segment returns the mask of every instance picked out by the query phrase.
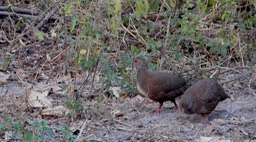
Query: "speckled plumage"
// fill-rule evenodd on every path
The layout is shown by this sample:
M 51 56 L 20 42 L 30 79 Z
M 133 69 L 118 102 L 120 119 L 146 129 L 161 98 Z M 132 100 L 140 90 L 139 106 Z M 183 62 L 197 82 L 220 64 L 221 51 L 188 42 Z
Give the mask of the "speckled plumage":
M 208 119 L 208 114 L 212 112 L 215 109 L 219 102 L 224 100 L 229 97 L 228 96 L 224 91 L 224 90 L 220 84 L 218 84 L 217 80 L 212 78 L 206 78 L 196 83 L 186 90 L 182 96 L 180 102 L 180 107 L 182 110 L 183 111 L 188 114 L 192 114 L 196 113 L 197 114 L 201 114 L 202 116 L 206 116 Z
M 138 90 L 142 95 L 146 95 L 147 96 L 151 99 L 160 103 L 160 105 L 157 109 L 157 112 L 160 112 L 161 107 L 164 101 L 172 101 L 177 109 L 177 105 L 174 99 L 183 94 L 187 87 L 187 83 L 186 82 L 183 78 L 178 75 L 173 74 L 165 72 L 159 72 L 151 71 L 148 69 L 148 65 L 143 57 L 139 57 L 134 60 L 134 61 L 137 71 L 137 86 Z

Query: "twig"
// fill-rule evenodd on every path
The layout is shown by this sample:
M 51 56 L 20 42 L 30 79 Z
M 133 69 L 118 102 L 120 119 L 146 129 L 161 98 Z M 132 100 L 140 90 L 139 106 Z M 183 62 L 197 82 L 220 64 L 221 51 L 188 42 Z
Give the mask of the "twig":
M 23 17 L 31 19 L 35 19 L 39 16 L 35 16 L 26 14 L 19 14 L 14 12 L 10 12 L 0 11 L 0 15 L 10 16 L 14 16 Z
M 156 23 L 157 23 L 160 15 L 160 13 L 162 10 L 165 3 L 166 2 L 163 2 L 160 7 L 160 9 L 158 13 L 157 12 L 157 16 L 155 22 Z
M 90 94 L 91 96 L 92 91 L 94 88 L 94 81 L 97 69 L 99 62 L 100 58 L 99 56 L 96 62 L 94 71 L 93 78 L 91 83 L 91 87 Z
M 85 127 L 85 125 L 87 121 L 84 121 L 83 125 L 82 126 L 79 131 L 79 133 L 75 141 L 78 141 L 80 138 Z
M 23 8 L 21 8 L 13 6 L 0 6 L 0 11 L 8 11 L 10 7 L 12 11 L 16 13 L 20 13 L 32 15 L 37 15 L 40 13 L 36 10 Z
M 127 29 L 122 23 L 121 25 L 125 31 L 126 31 L 135 38 L 137 38 L 134 34 Z
M 43 67 L 44 67 L 47 62 L 51 62 L 57 59 L 57 58 L 67 49 L 63 50 L 57 55 L 52 59 L 49 61 L 46 59 L 43 64 L 42 64 L 40 68 L 36 74 L 34 78 L 37 78 L 39 74 L 39 71 L 41 71 Z M 53 70 L 52 72 L 54 72 Z M 52 73 L 51 72 L 51 74 L 52 74 Z
M 137 36 L 138 35 L 145 45 L 148 43 L 144 40 L 143 36 L 142 38 L 139 32 L 135 26 L 133 21 L 132 20 L 130 21 L 134 24 L 132 26 L 136 32 Z
M 14 40 L 14 37 L 16 37 L 16 29 L 13 21 L 10 15 L 8 15 L 9 18 L 12 26 L 13 28 L 13 38 L 11 42 L 12 44 Z
M 113 119 L 114 121 L 126 126 L 132 127 L 132 126 L 126 123 L 120 121 L 116 119 Z
M 89 73 L 79 88 L 78 91 L 79 92 L 88 80 L 88 79 L 91 74 L 91 72 L 89 72 Z
M 217 70 L 213 71 L 215 72 L 209 77 L 211 78 L 219 71 Z
M 25 35 L 28 35 L 30 31 L 30 30 L 36 28 L 33 26 L 28 26 L 28 27 L 24 29 L 22 33 L 17 36 L 15 40 L 16 40 Z M 36 21 L 36 18 L 35 20 L 31 22 L 31 25 L 34 25 Z M 43 12 L 42 15 L 46 13 L 47 12 Z M 55 6 L 55 4 L 51 6 L 51 9 L 54 5 Z M 64 0 L 59 1 L 61 2 Z M 47 10 L 48 11 L 50 8 Z M 42 21 L 41 20 L 41 22 L 42 22 Z M 40 23 L 39 22 L 39 24 L 40 24 Z M 38 28 L 38 25 L 37 26 Z
M 237 80 L 239 80 L 243 78 L 245 78 L 249 80 L 248 75 L 249 77 L 252 73 L 251 69 L 250 71 L 249 71 L 245 74 L 243 74 L 241 72 L 237 71 L 236 72 L 240 73 L 241 74 L 242 74 L 242 75 L 233 79 L 222 82 L 219 84 L 223 84 L 221 85 L 228 83 L 233 82 Z
M 56 10 L 57 11 L 59 7 L 58 6 L 54 8 L 42 19 L 44 20 L 40 20 L 42 21 L 34 27 L 37 29 L 38 29 L 44 25 L 49 19 L 49 17 L 50 19 L 55 12 L 56 14 Z M 60 2 L 64 2 L 67 0 L 60 0 Z
M 255 94 L 256 90 L 251 88 L 251 85 L 252 79 L 250 79 L 248 85 L 248 87 L 251 92 L 254 96 L 256 96 L 256 92 Z

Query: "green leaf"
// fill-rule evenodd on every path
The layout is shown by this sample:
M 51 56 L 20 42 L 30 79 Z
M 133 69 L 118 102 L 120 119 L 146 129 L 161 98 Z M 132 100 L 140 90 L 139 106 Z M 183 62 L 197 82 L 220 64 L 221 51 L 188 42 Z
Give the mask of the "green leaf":
M 208 1 L 209 5 L 211 5 L 215 4 L 215 0 L 210 0 Z
M 130 46 L 132 53 L 135 53 L 137 51 L 137 47 L 133 45 Z
M 4 124 L 0 122 L 0 128 L 1 132 L 5 127 Z
M 72 6 L 72 2 L 71 2 L 67 3 L 67 4 L 65 8 L 65 15 L 72 13 L 71 12 Z
M 119 0 L 115 0 L 114 11 L 115 14 L 118 14 L 121 10 L 121 1 Z
M 179 60 L 181 56 L 178 50 L 177 52 L 176 50 L 175 55 L 175 60 Z
M 47 136 L 51 138 L 53 137 L 53 132 L 50 128 L 46 127 L 45 126 L 44 130 Z
M 114 15 L 113 18 L 112 16 L 110 23 L 111 21 L 111 28 L 114 32 L 115 30 L 116 32 L 117 26 L 116 20 Z
M 170 7 L 174 8 L 176 5 L 176 0 L 169 0 L 169 3 Z
M 35 140 L 34 137 L 33 132 L 26 129 L 24 131 L 23 129 L 24 136 L 23 141 L 28 142 L 34 141 Z
M 141 19 L 142 17 L 147 18 L 148 11 L 149 9 L 149 4 L 147 0 L 137 0 L 136 3 L 135 13 L 137 17 L 137 18 Z
M 8 5 L 8 10 L 6 11 L 11 12 L 12 12 L 12 5 L 10 5 L 12 4 Z
M 76 16 L 72 16 L 70 24 L 70 31 L 71 33 L 74 29 L 76 25 L 77 19 L 77 17 Z
M 149 0 L 149 11 L 152 12 L 156 12 L 159 8 L 160 3 L 159 0 Z
M 44 41 L 44 33 L 40 31 L 37 30 L 35 33 L 36 36 L 38 40 L 42 41 L 43 39 Z

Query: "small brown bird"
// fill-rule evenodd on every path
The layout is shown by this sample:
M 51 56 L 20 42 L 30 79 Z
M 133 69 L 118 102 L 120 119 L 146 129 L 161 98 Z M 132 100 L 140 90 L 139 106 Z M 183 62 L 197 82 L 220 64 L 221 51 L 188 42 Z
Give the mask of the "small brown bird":
M 218 83 L 216 79 L 210 78 L 206 78 L 196 83 L 187 89 L 182 96 L 180 102 L 180 107 L 183 112 L 189 114 L 193 114 L 195 113 L 200 114 L 208 120 L 208 114 L 209 114 L 215 109 L 219 102 L 224 100 L 229 97 L 224 91 L 224 89 Z
M 182 95 L 187 88 L 187 84 L 185 80 L 181 77 L 177 75 L 165 72 L 159 72 L 151 71 L 148 69 L 148 65 L 146 61 L 143 57 L 139 57 L 133 60 L 133 61 L 136 67 L 137 73 L 137 88 L 140 93 L 145 96 L 147 96 L 151 99 L 160 103 L 159 107 L 156 110 L 156 112 L 160 113 L 161 108 L 163 104 L 163 102 L 167 101 L 171 101 L 174 103 L 176 110 L 178 107 L 175 101 L 175 98 Z

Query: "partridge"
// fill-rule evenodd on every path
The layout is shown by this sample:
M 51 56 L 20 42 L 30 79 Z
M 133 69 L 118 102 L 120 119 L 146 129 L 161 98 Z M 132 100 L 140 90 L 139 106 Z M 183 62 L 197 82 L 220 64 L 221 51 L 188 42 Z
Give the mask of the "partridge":
M 208 120 L 208 115 L 215 109 L 219 102 L 224 100 L 229 97 L 224 91 L 224 90 L 220 84 L 218 84 L 217 80 L 212 78 L 206 78 L 196 83 L 187 89 L 181 97 L 180 102 L 179 104 L 181 109 L 184 113 L 191 114 L 200 114 Z
M 139 57 L 135 59 L 133 61 L 134 65 L 135 64 L 137 72 L 137 88 L 139 92 L 140 93 L 145 96 L 147 96 L 152 100 L 160 103 L 159 107 L 156 110 L 157 113 L 160 113 L 161 108 L 164 102 L 166 101 L 170 101 L 174 103 L 176 110 L 178 107 L 174 99 L 182 95 L 187 88 L 187 84 L 185 80 L 180 76 L 178 75 L 165 72 L 158 72 L 149 70 L 149 68 L 145 58 L 141 57 Z

